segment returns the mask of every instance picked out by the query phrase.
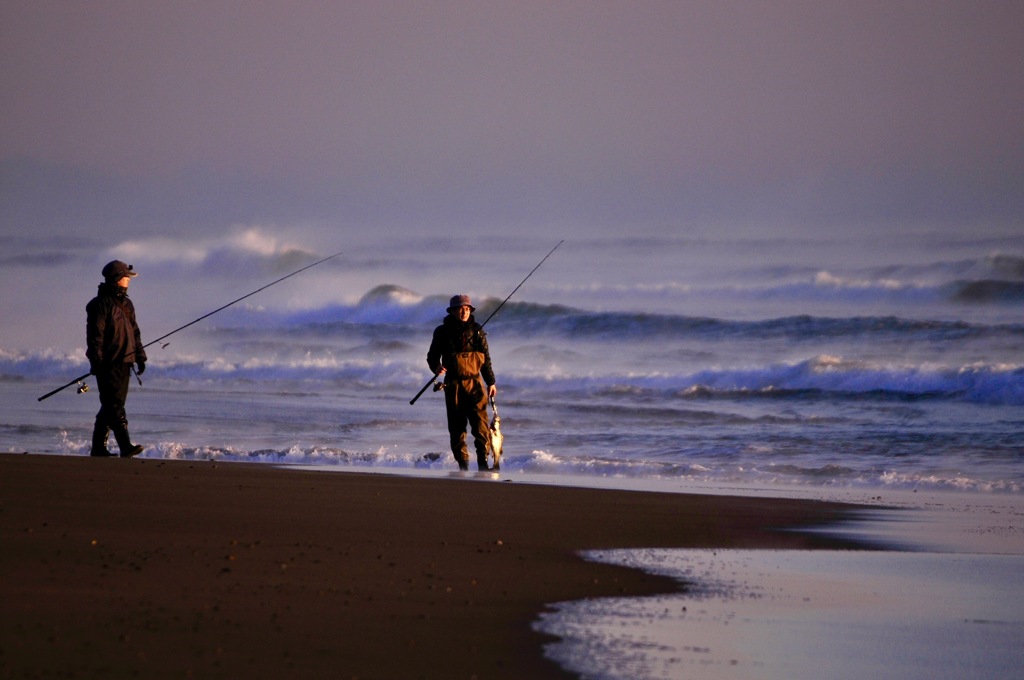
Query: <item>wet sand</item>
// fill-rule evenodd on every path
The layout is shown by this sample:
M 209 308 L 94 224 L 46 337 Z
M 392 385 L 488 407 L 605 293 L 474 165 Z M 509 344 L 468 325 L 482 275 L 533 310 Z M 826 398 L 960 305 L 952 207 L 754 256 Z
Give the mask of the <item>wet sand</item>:
M 549 654 L 584 677 L 659 680 L 790 680 L 794 678 L 826 678 L 833 680 L 950 680 L 1017 677 L 1024 660 L 1024 554 L 875 551 L 660 549 L 588 553 L 596 561 L 641 568 L 650 573 L 672 575 L 688 584 L 685 592 L 641 598 L 611 598 L 563 603 L 544 615 L 539 629 L 558 635 L 562 641 L 549 647 Z
M 0 677 L 298 677 L 320 678 L 573 678 L 542 654 L 546 638 L 530 627 L 547 604 L 593 597 L 645 595 L 678 591 L 673 580 L 579 558 L 580 550 L 647 547 L 808 549 L 844 546 L 826 534 L 779 531 L 843 521 L 854 506 L 802 500 L 636 492 L 533 485 L 468 476 L 426 478 L 274 468 L 268 465 L 10 454 L 0 456 Z

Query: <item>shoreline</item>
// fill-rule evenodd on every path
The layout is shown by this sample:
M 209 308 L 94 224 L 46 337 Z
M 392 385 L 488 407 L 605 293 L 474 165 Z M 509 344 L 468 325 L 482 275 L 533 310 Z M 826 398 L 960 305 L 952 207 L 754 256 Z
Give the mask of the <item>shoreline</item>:
M 791 549 L 854 547 L 856 542 L 794 529 L 839 525 L 863 506 L 799 500 L 585 489 L 445 478 L 437 479 L 282 469 L 258 464 L 0 454 L 0 527 L 6 547 L 1 558 L 3 614 L 0 662 L 12 675 L 62 673 L 188 677 L 274 676 L 293 671 L 308 677 L 432 677 L 573 678 L 543 655 L 544 637 L 530 625 L 552 603 L 604 596 L 635 596 L 678 592 L 676 582 L 632 569 L 584 561 L 580 551 L 606 548 L 693 547 Z

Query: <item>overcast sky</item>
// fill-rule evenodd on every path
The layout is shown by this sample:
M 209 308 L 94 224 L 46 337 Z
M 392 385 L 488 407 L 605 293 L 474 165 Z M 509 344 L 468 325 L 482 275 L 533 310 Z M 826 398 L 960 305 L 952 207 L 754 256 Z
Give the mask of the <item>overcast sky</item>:
M 1019 0 L 780 1 L 534 1 L 335 2 L 299 0 L 90 1 L 2 0 L 0 4 L 0 161 L 4 231 L 109 228 L 161 234 L 225 228 L 232 224 L 310 221 L 387 230 L 545 230 L 557 224 L 565 234 L 633 229 L 654 233 L 734 222 L 756 228 L 820 229 L 837 225 L 1021 224 L 1024 219 L 1024 3 Z

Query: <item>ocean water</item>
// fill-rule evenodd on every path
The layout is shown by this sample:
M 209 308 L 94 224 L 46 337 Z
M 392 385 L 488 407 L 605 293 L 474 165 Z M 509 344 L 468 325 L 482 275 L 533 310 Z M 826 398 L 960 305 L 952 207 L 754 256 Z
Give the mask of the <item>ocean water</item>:
M 864 239 L 618 238 L 567 240 L 486 325 L 499 385 L 498 403 L 505 441 L 502 475 L 559 475 L 571 478 L 856 489 L 917 489 L 1020 494 L 1024 487 L 1024 248 L 1016 235 L 924 236 Z M 370 241 L 149 347 L 149 368 L 128 398 L 133 437 L 147 446 L 145 458 L 211 459 L 394 470 L 452 470 L 441 396 L 428 390 L 414 406 L 408 401 L 429 380 L 425 352 L 451 293 L 473 294 L 482 322 L 557 242 L 509 237 L 465 244 L 427 239 L 382 248 Z M 127 251 L 142 274 L 131 286 L 146 342 L 283 275 L 249 253 L 210 252 L 187 260 L 140 246 L 65 260 L 66 273 L 47 271 L 47 277 L 82 283 L 73 290 L 31 282 L 38 307 L 70 310 L 47 336 L 35 338 L 25 300 L 4 303 L 7 329 L 0 339 L 0 450 L 86 455 L 98 396 L 70 388 L 40 403 L 36 398 L 86 371 L 83 305 L 93 293 L 103 259 Z M 295 269 L 338 249 L 327 243 L 306 257 L 277 258 Z

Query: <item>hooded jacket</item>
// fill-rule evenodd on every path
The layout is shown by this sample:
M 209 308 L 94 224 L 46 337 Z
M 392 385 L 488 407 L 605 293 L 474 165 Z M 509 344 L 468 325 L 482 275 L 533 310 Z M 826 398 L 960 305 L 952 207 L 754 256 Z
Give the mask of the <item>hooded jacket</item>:
M 92 367 L 108 364 L 145 362 L 147 357 L 141 341 L 141 334 L 137 324 L 134 306 L 124 289 L 113 284 L 100 283 L 96 297 L 87 304 L 87 348 L 86 355 Z
M 456 371 L 455 355 L 464 352 L 481 352 L 484 356 L 484 362 L 480 374 L 488 386 L 496 384 L 485 332 L 472 316 L 465 322 L 450 314 L 444 318 L 442 324 L 435 329 L 427 357 L 428 366 L 435 374 L 439 373 L 442 366 L 449 371 Z M 465 378 L 474 378 L 477 376 L 459 376 Z

